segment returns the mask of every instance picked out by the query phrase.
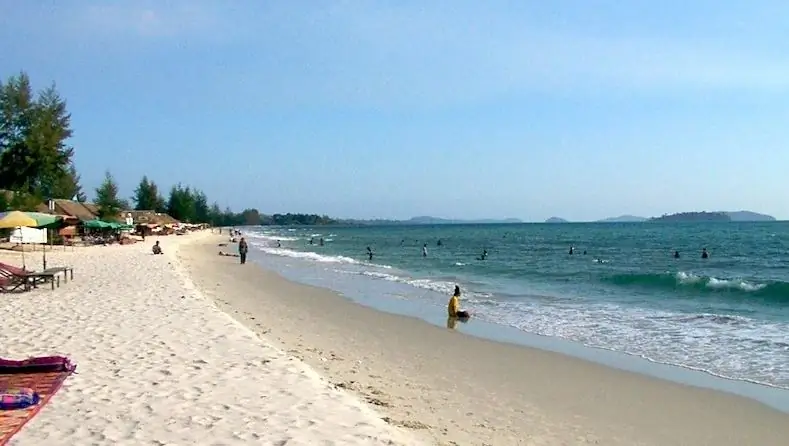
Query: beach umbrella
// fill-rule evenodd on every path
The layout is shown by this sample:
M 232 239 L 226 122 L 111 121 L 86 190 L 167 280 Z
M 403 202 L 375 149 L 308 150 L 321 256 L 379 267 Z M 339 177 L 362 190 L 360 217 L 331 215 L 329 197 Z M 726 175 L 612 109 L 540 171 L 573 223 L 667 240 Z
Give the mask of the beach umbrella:
M 111 224 L 98 219 L 93 219 L 95 220 L 89 220 L 82 223 L 85 228 L 92 229 L 106 229 L 111 227 Z
M 4 229 L 26 227 L 34 227 L 38 226 L 38 221 L 24 212 L 18 211 L 11 211 L 0 214 L 0 228 Z
M 28 216 L 36 220 L 38 224 L 34 227 L 43 228 L 50 228 L 58 226 L 64 218 L 60 215 L 55 215 L 43 213 L 35 212 L 25 212 Z
M 35 212 L 13 211 L 0 213 L 0 228 L 38 227 L 44 227 L 51 226 L 59 222 L 63 217 L 53 215 Z
M 20 228 L 24 227 L 49 228 L 58 224 L 62 219 L 62 217 L 38 212 L 10 211 L 11 212 L 0 213 L 0 228 Z M 43 253 L 43 264 L 46 269 L 46 246 L 44 246 Z M 22 252 L 23 268 L 25 264 L 24 250 L 24 246 Z
M 38 221 L 25 213 L 20 211 L 11 211 L 0 215 L 0 228 L 6 229 L 28 227 L 34 227 L 38 225 Z M 24 244 L 22 247 L 22 254 L 23 268 L 25 267 Z

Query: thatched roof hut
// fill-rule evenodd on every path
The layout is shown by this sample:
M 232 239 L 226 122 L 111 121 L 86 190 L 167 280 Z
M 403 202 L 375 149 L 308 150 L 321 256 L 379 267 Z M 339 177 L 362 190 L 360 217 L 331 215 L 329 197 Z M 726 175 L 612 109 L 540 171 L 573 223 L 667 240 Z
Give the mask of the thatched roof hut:
M 125 220 L 126 214 L 131 214 L 135 224 L 160 225 L 177 224 L 181 223 L 172 217 L 165 213 L 160 213 L 150 210 L 134 210 L 130 211 L 123 211 L 122 216 Z
M 82 203 L 70 200 L 62 199 L 54 199 L 54 211 L 50 211 L 46 202 L 39 205 L 36 210 L 40 212 L 72 217 L 81 221 L 85 221 L 92 220 L 98 217 L 98 209 L 95 205 L 88 203 Z

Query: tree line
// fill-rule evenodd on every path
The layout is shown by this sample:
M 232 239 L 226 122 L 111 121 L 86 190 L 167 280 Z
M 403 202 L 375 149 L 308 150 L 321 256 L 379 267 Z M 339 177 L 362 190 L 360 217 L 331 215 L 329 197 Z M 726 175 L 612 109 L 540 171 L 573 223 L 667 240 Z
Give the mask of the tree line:
M 70 114 L 65 100 L 58 91 L 54 83 L 40 91 L 34 92 L 28 73 L 21 72 L 0 82 L 0 211 L 15 209 L 30 211 L 50 199 L 68 199 L 86 203 L 87 197 L 80 183 L 80 177 L 73 161 L 75 149 L 67 143 L 73 133 Z M 209 206 L 206 195 L 201 191 L 180 184 L 172 187 L 167 199 L 163 198 L 154 182 L 144 176 L 131 200 L 121 198 L 117 182 L 108 171 L 103 182 L 95 191 L 95 203 L 99 209 L 99 218 L 116 219 L 122 210 L 133 209 L 164 212 L 181 221 L 196 223 L 211 223 L 217 225 L 243 225 L 251 216 L 258 215 L 257 210 L 246 210 L 241 213 L 234 213 L 229 209 L 221 210 L 216 202 Z
M 204 192 L 196 188 L 179 184 L 172 186 L 166 199 L 161 193 L 157 184 L 146 176 L 142 177 L 129 202 L 119 197 L 117 182 L 108 170 L 103 181 L 96 191 L 96 199 L 95 203 L 100 210 L 108 215 L 117 215 L 122 211 L 128 209 L 165 213 L 180 221 L 190 223 L 207 223 L 217 226 L 228 226 L 260 224 L 259 212 L 255 209 L 246 209 L 240 213 L 235 213 L 229 207 L 222 210 L 216 201 L 209 205 L 208 198 Z
M 86 203 L 87 197 L 80 183 L 80 177 L 73 162 L 75 149 L 67 143 L 73 133 L 66 101 L 59 93 L 54 83 L 39 92 L 33 90 L 29 76 L 24 71 L 0 82 L 0 211 L 12 209 L 34 211 L 36 207 L 50 199 L 68 199 Z M 141 179 L 130 200 L 123 198 L 113 175 L 108 170 L 101 185 L 95 189 L 95 203 L 99 210 L 99 218 L 113 220 L 118 219 L 122 211 L 132 209 L 165 213 L 182 222 L 195 223 L 207 223 L 218 226 L 257 225 L 263 224 L 298 225 L 332 224 L 337 222 L 328 217 L 309 214 L 284 214 L 264 215 L 251 208 L 235 214 L 229 207 L 222 210 L 216 201 L 211 204 L 203 191 L 187 185 L 178 184 L 171 187 L 166 199 L 154 181 L 145 176 Z

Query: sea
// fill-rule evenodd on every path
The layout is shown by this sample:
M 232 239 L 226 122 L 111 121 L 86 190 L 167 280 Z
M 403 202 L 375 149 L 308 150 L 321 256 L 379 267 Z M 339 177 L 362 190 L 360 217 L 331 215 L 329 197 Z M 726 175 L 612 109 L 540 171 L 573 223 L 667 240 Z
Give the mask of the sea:
M 747 223 L 647 223 L 494 224 L 342 227 L 242 227 L 250 245 L 250 258 L 292 279 L 350 294 L 365 294 L 368 302 L 410 302 L 426 314 L 445 316 L 446 301 L 457 283 L 462 289 L 461 307 L 474 313 L 469 325 L 477 321 L 504 326 L 526 333 L 564 340 L 726 378 L 789 390 L 789 222 Z M 710 257 L 700 257 L 705 247 Z M 374 252 L 370 261 L 367 246 Z

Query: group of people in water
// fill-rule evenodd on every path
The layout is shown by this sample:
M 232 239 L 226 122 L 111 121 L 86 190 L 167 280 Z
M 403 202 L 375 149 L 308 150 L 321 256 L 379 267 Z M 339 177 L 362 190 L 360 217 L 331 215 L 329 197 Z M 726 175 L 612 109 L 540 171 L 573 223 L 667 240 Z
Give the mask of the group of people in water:
M 373 261 L 374 253 L 370 246 L 366 246 L 366 255 L 369 261 Z M 428 257 L 428 243 L 423 243 L 421 250 L 421 254 L 423 258 Z M 487 249 L 483 249 L 482 253 L 475 258 L 478 260 L 486 260 L 488 256 L 488 252 Z M 439 247 L 443 246 L 443 243 L 441 239 L 439 239 L 436 244 Z M 401 248 L 406 243 L 404 238 L 400 243 Z
M 703 248 L 701 252 L 701 256 L 699 256 L 703 259 L 707 259 L 709 258 L 709 254 L 706 248 Z M 675 250 L 673 254 L 673 258 L 677 259 L 681 258 L 679 250 Z M 573 255 L 575 251 L 574 247 L 571 246 L 568 253 L 569 255 Z M 587 250 L 583 250 L 583 255 L 587 254 Z

